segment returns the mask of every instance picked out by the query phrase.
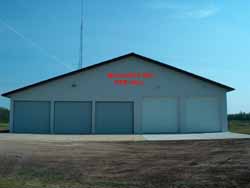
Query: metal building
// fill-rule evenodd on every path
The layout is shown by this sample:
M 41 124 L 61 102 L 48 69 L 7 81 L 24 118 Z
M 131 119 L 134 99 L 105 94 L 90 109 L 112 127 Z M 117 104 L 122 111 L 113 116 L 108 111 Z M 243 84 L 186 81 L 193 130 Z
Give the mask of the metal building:
M 227 116 L 227 108 L 226 93 L 235 89 L 163 63 L 148 58 L 134 53 L 131 53 L 126 55 L 59 76 L 3 94 L 3 96 L 10 98 L 11 102 L 10 128 L 11 132 L 20 133 L 75 134 L 136 134 L 159 133 L 185 133 L 208 132 L 216 132 L 227 131 L 228 127 Z

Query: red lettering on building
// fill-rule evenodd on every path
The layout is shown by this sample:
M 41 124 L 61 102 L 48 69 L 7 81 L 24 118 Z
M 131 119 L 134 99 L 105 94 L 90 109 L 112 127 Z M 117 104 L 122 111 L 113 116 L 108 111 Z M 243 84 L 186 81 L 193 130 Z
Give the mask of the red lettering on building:
M 114 73 L 108 72 L 106 76 L 110 79 L 114 79 L 113 81 L 115 85 L 125 86 L 128 85 L 136 86 L 140 85 L 144 85 L 144 80 L 141 79 L 150 79 L 156 76 L 152 73 L 146 72 L 138 72 L 120 73 Z

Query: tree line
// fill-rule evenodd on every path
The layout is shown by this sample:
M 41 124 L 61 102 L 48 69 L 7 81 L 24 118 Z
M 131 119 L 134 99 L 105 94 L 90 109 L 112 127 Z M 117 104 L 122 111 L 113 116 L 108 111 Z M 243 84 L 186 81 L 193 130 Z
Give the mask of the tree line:
M 9 121 L 9 110 L 5 108 L 0 107 L 0 123 L 8 123 Z
M 233 114 L 229 114 L 228 116 L 228 120 L 250 120 L 250 113 L 241 112 L 239 113 Z

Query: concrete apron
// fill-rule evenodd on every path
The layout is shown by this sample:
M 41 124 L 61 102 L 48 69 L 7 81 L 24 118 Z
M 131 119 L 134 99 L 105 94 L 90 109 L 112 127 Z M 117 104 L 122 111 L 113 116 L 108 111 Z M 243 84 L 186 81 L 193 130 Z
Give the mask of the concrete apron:
M 227 132 L 222 132 L 220 133 L 205 133 L 187 134 L 156 134 L 144 135 L 145 140 L 154 141 L 175 140 L 209 140 L 228 139 L 250 139 L 250 135 L 244 134 L 235 133 Z
M 0 140 L 6 141 L 32 141 L 53 142 L 64 142 L 83 141 L 90 142 L 88 141 L 95 142 L 114 142 L 141 141 L 156 141 L 179 140 L 206 140 L 229 139 L 250 139 L 250 135 L 234 133 L 226 132 L 222 132 L 224 133 L 214 133 L 180 134 L 157 134 L 135 135 L 57 135 L 35 134 L 23 134 L 5 133 L 1 133 L 0 136 Z
M 7 133 L 3 133 L 1 134 L 0 135 L 0 142 L 1 140 L 14 141 L 32 141 L 51 142 L 72 142 L 83 141 L 90 142 L 88 141 L 99 142 L 111 142 L 130 141 L 143 141 L 146 139 L 141 135 L 57 135 L 49 134 L 51 135 L 45 134 L 21 134 Z

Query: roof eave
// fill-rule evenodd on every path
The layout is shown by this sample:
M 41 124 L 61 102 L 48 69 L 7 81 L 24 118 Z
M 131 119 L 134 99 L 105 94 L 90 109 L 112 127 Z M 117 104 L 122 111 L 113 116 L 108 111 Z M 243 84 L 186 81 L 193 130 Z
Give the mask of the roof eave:
M 50 81 L 56 80 L 66 76 L 68 76 L 85 71 L 95 67 L 99 66 L 116 61 L 127 57 L 134 56 L 142 59 L 146 61 L 160 65 L 178 72 L 184 73 L 185 74 L 196 78 L 210 83 L 214 85 L 216 85 L 227 90 L 227 92 L 229 92 L 235 90 L 234 88 L 227 86 L 217 82 L 200 76 L 189 72 L 172 66 L 155 60 L 138 54 L 132 52 L 132 53 L 127 54 L 108 60 L 104 61 L 100 63 L 96 64 L 77 70 L 67 73 L 45 80 L 23 87 L 4 93 L 1 95 L 4 97 L 10 98 L 10 95 L 33 87 L 36 86 L 46 83 Z

